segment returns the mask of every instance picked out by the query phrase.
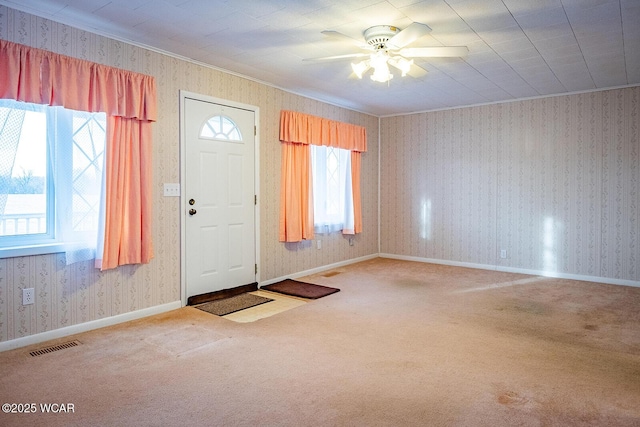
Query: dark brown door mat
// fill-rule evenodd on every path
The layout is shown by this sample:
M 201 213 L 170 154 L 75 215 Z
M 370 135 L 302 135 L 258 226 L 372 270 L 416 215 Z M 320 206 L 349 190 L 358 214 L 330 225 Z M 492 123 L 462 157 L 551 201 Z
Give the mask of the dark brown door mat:
M 312 299 L 317 299 L 340 291 L 340 289 L 319 285 L 288 279 L 268 285 L 262 286 L 261 289 L 275 292 L 298 297 Z
M 220 290 L 202 294 L 192 296 L 188 298 L 187 305 L 194 306 L 199 305 L 204 303 L 231 297 L 241 294 L 256 291 L 258 288 L 258 283 L 254 282 L 246 285 Z
M 239 295 L 209 302 L 194 306 L 194 307 L 206 312 L 220 316 L 222 316 L 272 301 L 272 299 L 259 296 L 248 293 L 244 293 Z

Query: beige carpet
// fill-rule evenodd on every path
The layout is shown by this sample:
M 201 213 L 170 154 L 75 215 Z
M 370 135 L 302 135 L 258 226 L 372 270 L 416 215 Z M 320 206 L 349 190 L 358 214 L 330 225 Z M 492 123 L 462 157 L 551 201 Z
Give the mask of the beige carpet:
M 1 426 L 47 425 L 58 426 L 150 425 L 255 426 L 640 426 L 640 289 L 382 259 L 377 259 L 341 268 L 339 274 L 306 278 L 315 283 L 340 288 L 341 292 L 250 323 L 239 323 L 188 307 L 161 315 L 70 337 L 47 345 L 77 339 L 81 345 L 32 358 L 28 352 L 42 345 L 0 353 L 0 400 L 4 403 L 73 403 L 74 414 L 0 414 Z

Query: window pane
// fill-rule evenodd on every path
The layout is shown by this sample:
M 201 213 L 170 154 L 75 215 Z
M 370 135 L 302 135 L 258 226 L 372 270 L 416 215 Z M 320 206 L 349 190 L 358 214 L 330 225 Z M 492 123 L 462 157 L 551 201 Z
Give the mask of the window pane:
M 230 118 L 223 116 L 213 116 L 203 126 L 200 132 L 200 137 L 207 139 L 217 139 L 231 141 L 242 141 L 242 137 L 237 126 Z
M 314 228 L 316 233 L 328 233 L 345 229 L 352 229 L 353 215 L 353 201 L 351 187 L 350 160 L 350 152 L 339 148 L 311 145 L 313 184 L 314 218 Z
M 106 131 L 106 115 L 102 113 L 92 113 L 73 111 L 73 174 L 72 178 L 73 198 L 73 215 L 71 227 L 73 231 L 83 231 L 98 230 L 100 200 Z
M 0 236 L 32 235 L 47 233 L 47 177 L 46 157 L 47 153 L 46 134 L 46 119 L 44 111 L 31 111 L 39 109 L 35 107 L 28 111 L 9 107 L 6 101 L 0 107 Z
M 106 113 L 90 113 L 0 99 L 0 255 L 8 254 L 38 245 L 48 245 L 66 249 L 67 257 L 71 251 L 81 251 L 95 247 L 100 218 L 103 167 L 106 136 Z
M 327 188 L 326 195 L 326 213 L 331 216 L 338 215 L 342 212 L 341 193 L 341 188 L 339 162 L 337 155 L 338 148 L 326 147 L 326 164 L 327 168 L 326 175 L 326 182 L 325 184 Z

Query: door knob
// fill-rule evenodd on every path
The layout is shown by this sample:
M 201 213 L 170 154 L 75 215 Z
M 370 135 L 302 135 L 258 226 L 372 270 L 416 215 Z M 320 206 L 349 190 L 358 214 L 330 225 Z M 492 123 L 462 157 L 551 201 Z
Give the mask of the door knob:
M 190 204 L 188 205 L 193 205 L 195 204 L 195 200 L 194 199 L 190 199 L 188 203 Z
M 197 211 L 194 209 L 190 209 L 189 211 L 189 215 L 195 215 Z

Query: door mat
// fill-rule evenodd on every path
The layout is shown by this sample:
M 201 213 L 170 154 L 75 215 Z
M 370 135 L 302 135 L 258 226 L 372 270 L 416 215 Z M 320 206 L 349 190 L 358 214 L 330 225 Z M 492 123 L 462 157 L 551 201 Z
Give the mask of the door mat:
M 317 299 L 340 291 L 340 289 L 319 285 L 288 279 L 268 285 L 262 286 L 261 289 L 275 292 L 298 297 L 312 299 Z
M 209 302 L 194 306 L 194 307 L 206 312 L 220 316 L 222 316 L 259 305 L 262 304 L 273 301 L 273 299 L 262 297 L 248 293 L 244 293 L 235 296 Z

